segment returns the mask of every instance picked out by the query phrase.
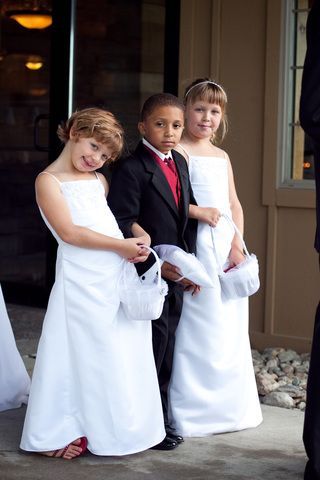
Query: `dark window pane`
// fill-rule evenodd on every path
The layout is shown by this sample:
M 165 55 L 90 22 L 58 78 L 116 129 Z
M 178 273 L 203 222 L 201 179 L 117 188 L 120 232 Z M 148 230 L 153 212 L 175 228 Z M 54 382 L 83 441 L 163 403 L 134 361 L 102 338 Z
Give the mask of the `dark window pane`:
M 77 5 L 76 35 L 74 108 L 92 105 L 103 106 L 111 110 L 125 126 L 127 142 L 131 149 L 138 140 L 137 124 L 141 103 L 150 95 L 163 90 L 164 35 L 165 19 L 165 1 L 157 0 L 144 1 L 132 0 L 98 0 L 94 2 L 89 2 L 85 0 L 78 0 Z

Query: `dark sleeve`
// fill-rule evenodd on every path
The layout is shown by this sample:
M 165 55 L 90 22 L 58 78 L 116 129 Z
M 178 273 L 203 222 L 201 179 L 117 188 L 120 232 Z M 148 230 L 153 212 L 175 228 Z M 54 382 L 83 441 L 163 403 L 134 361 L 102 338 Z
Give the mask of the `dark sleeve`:
M 189 170 L 188 164 L 185 157 L 179 152 L 175 150 L 173 150 L 176 160 L 180 159 L 180 164 L 187 176 L 188 180 L 188 184 L 189 202 L 190 204 L 197 205 L 192 188 L 190 179 Z
M 133 237 L 131 227 L 134 222 L 138 222 L 142 189 L 141 184 L 138 179 L 137 172 L 140 166 L 134 158 L 130 158 L 120 161 L 118 165 L 113 169 L 112 173 L 109 193 L 107 198 L 108 204 L 116 219 L 125 238 L 129 238 Z M 151 254 L 145 262 L 134 264 L 139 275 L 141 275 L 149 269 L 155 262 L 154 258 Z
M 190 204 L 193 205 L 197 205 L 196 199 L 195 199 L 191 184 L 190 182 Z
M 196 242 L 197 238 L 198 220 L 192 218 L 188 218 L 184 236 L 189 253 L 196 253 Z M 190 178 L 188 165 L 186 161 L 185 162 L 188 175 L 189 189 L 189 204 L 197 205 L 197 202 L 194 196 Z
M 307 48 L 303 72 L 300 105 L 300 122 L 303 129 L 316 143 L 320 144 L 320 0 L 316 0 L 308 16 L 307 25 Z
M 125 238 L 132 237 L 131 227 L 134 222 L 136 222 L 139 216 L 140 209 L 141 189 L 140 184 L 134 170 L 130 157 L 129 158 L 119 162 L 119 164 L 112 173 L 111 183 L 109 193 L 107 199 L 110 208 L 114 215 Z

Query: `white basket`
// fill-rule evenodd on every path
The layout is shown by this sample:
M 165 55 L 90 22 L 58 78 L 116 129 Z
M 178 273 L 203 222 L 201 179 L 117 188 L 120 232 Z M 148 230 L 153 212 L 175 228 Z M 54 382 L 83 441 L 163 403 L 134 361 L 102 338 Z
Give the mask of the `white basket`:
M 256 293 L 260 286 L 258 261 L 256 255 L 249 253 L 241 233 L 231 218 L 225 214 L 221 215 L 230 223 L 242 242 L 245 255 L 245 260 L 230 269 L 224 271 L 222 266 L 219 262 L 215 249 L 213 229 L 211 227 L 211 233 L 214 252 L 216 258 L 221 289 L 222 297 L 225 300 L 232 300 L 247 297 Z
M 142 283 L 137 275 L 132 279 L 128 280 L 126 272 L 126 268 L 124 268 L 122 279 L 122 285 L 120 289 L 120 300 L 127 316 L 132 320 L 140 321 L 155 320 L 161 316 L 165 299 L 168 292 L 168 287 L 166 282 L 161 277 L 161 266 L 158 255 L 156 253 L 152 248 L 145 246 L 143 247 L 147 249 L 155 256 L 157 267 L 157 281 L 152 284 L 146 284 Z

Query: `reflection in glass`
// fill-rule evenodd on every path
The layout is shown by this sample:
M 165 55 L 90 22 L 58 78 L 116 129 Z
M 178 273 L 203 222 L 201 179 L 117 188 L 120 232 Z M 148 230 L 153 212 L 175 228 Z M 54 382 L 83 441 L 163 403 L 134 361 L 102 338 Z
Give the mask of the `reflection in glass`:
M 163 91 L 165 4 L 165 0 L 124 0 L 120 2 L 115 0 L 97 0 L 91 3 L 84 0 L 78 0 L 76 12 L 76 35 L 74 108 L 92 105 L 104 106 L 109 109 L 121 120 L 126 132 L 128 147 L 133 148 L 138 140 L 137 125 L 141 106 L 144 100 L 152 94 Z
M 292 129 L 292 167 L 291 178 L 296 181 L 303 180 L 314 180 L 314 164 L 313 149 L 311 141 L 306 137 L 299 123 L 299 107 L 303 67 L 306 50 L 306 24 L 309 9 L 311 5 L 309 0 L 296 0 L 295 7 L 292 11 L 292 15 L 294 15 L 294 29 L 295 33 L 294 40 L 294 54 L 293 63 L 291 66 L 293 91 L 292 92 L 293 98 L 292 119 L 291 123 Z
M 49 112 L 50 27 L 44 30 L 28 30 L 3 14 L 0 20 L 1 49 L 0 64 L 0 190 L 1 194 L 0 209 L 0 283 L 9 285 L 13 284 L 22 289 L 26 286 L 43 286 L 45 281 L 46 267 L 46 233 L 36 205 L 34 193 L 34 181 L 36 176 L 47 164 L 47 153 L 36 151 L 34 144 L 34 122 L 38 116 Z M 44 145 L 48 145 L 48 122 L 43 122 L 39 131 L 39 136 Z M 35 70 L 26 69 L 26 64 L 31 58 L 41 58 L 42 68 Z

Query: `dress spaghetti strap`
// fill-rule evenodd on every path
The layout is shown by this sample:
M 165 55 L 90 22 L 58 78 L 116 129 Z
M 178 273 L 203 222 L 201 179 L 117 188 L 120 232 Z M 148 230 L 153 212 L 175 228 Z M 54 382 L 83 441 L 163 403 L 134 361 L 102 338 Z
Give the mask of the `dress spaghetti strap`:
M 96 171 L 92 172 L 95 174 L 96 178 L 99 182 L 104 190 L 107 196 L 108 192 L 109 186 L 108 180 L 107 183 L 107 191 L 106 188 L 99 175 Z
M 99 176 L 97 172 L 96 171 L 92 172 L 95 174 L 97 180 L 103 185 Z
M 50 176 L 55 179 L 55 180 L 59 185 L 60 186 L 61 186 L 61 182 L 58 180 L 56 176 L 47 171 L 43 171 L 41 172 L 40 172 L 38 176 L 44 174 L 46 174 Z
M 187 157 L 186 159 L 188 164 L 189 161 L 189 158 L 190 156 L 186 149 L 185 149 L 180 143 L 176 145 L 181 148 L 186 155 Z

